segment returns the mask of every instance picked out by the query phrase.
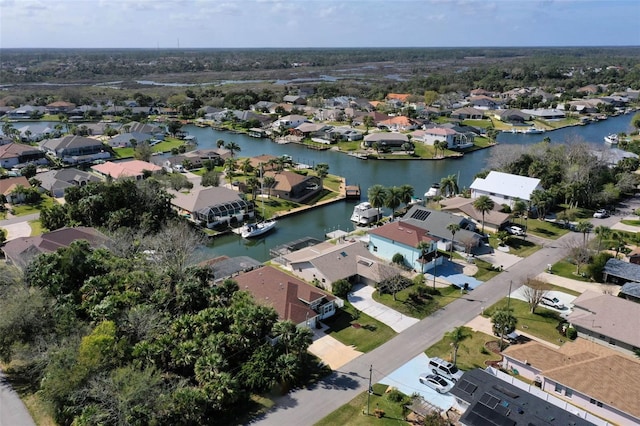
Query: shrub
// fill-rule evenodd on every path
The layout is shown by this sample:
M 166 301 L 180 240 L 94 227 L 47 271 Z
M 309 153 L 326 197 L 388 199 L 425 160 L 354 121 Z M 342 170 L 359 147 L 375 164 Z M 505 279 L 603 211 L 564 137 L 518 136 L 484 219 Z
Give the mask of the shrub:
M 344 279 L 342 279 L 333 283 L 331 289 L 333 294 L 341 298 L 346 298 L 349 292 L 351 291 L 352 285 L 350 282 Z
M 399 390 L 395 389 L 393 389 L 387 394 L 387 398 L 392 402 L 395 403 L 399 403 L 403 401 L 405 396 Z
M 577 338 L 577 334 L 578 334 L 576 329 L 572 327 L 571 327 L 566 330 L 566 335 L 570 340 L 574 340 Z

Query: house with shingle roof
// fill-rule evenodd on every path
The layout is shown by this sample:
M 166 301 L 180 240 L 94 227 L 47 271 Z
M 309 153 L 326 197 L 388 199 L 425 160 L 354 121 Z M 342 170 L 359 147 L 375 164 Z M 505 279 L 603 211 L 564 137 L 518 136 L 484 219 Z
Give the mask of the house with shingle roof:
M 582 408 L 586 411 L 616 424 L 638 424 L 640 420 L 640 405 L 637 400 L 640 393 L 640 362 L 634 359 L 580 337 L 572 342 L 567 342 L 557 350 L 537 342 L 531 342 L 520 345 L 512 345 L 502 352 L 504 357 L 503 368 L 510 370 L 514 369 L 524 378 L 537 382 L 542 390 L 566 403 Z
M 474 199 L 484 195 L 489 196 L 497 205 L 506 204 L 512 207 L 516 199 L 528 202 L 531 200 L 531 195 L 533 191 L 543 189 L 541 183 L 540 179 L 500 172 L 492 171 L 484 178 L 476 178 L 470 186 L 471 194 L 471 198 Z
M 110 158 L 111 155 L 101 141 L 81 136 L 69 135 L 63 137 L 54 139 L 49 139 L 45 140 L 40 143 L 40 148 L 47 153 L 56 157 L 66 163 L 73 164 L 94 161 L 92 160 Z
M 448 149 L 461 149 L 473 146 L 474 138 L 473 134 L 459 132 L 451 128 L 440 126 L 423 129 L 425 130 L 418 130 L 412 133 L 413 139 L 432 146 L 434 145 L 436 141 L 446 141 L 447 143 Z
M 297 115 L 288 115 L 283 117 L 282 117 L 272 123 L 272 128 L 277 129 L 283 128 L 288 129 L 297 127 L 303 123 L 308 122 L 307 116 Z
M 451 198 L 446 198 L 440 201 L 440 205 L 442 206 L 442 211 L 446 211 L 464 216 L 472 219 L 478 224 L 482 224 L 482 213 L 473 207 L 473 199 L 461 197 L 453 197 Z M 495 232 L 498 230 L 510 220 L 510 214 L 501 211 L 502 207 L 497 203 L 492 210 L 485 213 L 484 218 L 485 228 Z
M 627 354 L 632 354 L 640 348 L 640 334 L 637 321 L 640 316 L 640 304 L 611 295 L 597 293 L 592 291 L 586 291 L 573 301 L 574 308 L 567 318 L 568 322 L 575 328 L 579 336 Z
M 392 261 L 393 257 L 398 254 L 402 255 L 406 266 L 422 273 L 432 268 L 437 264 L 442 264 L 442 258 L 436 258 L 438 238 L 433 236 L 426 230 L 420 227 L 401 220 L 389 222 L 389 223 L 369 231 L 369 251 L 374 255 L 388 261 Z M 424 243 L 425 249 L 418 248 Z
M 483 111 L 473 107 L 465 107 L 454 110 L 451 114 L 450 117 L 462 120 L 479 120 L 484 118 L 484 113 Z
M 381 149 L 383 148 L 396 149 L 400 148 L 405 143 L 409 142 L 407 135 L 401 133 L 389 132 L 375 132 L 364 136 L 362 144 L 363 148 L 370 148 L 375 146 L 375 143 Z
M 379 122 L 377 123 L 377 127 L 384 129 L 387 129 L 391 131 L 407 131 L 416 129 L 419 125 L 417 121 L 405 116 L 395 116 Z
M 270 195 L 296 202 L 302 202 L 313 196 L 322 190 L 319 177 L 313 176 L 306 176 L 286 170 L 278 172 L 270 171 L 265 171 L 264 176 L 274 178 L 275 182 L 274 186 L 266 190 Z
M 36 174 L 36 178 L 41 182 L 40 187 L 55 198 L 59 198 L 64 197 L 65 189 L 74 186 L 84 186 L 91 182 L 98 182 L 102 180 L 93 174 L 74 168 L 63 168 L 65 169 L 51 170 Z
M 362 241 L 346 241 L 340 240 L 335 244 L 327 242 L 304 248 L 281 256 L 281 260 L 294 275 L 309 282 L 316 280 L 325 287 L 329 288 L 331 284 L 341 279 L 345 279 L 353 283 L 358 283 L 362 282 L 371 285 L 381 281 L 378 258 L 370 253 Z
M 493 117 L 503 122 L 520 124 L 525 122 L 531 120 L 531 115 L 517 109 L 505 109 L 493 111 Z
M 223 224 L 240 223 L 246 220 L 254 217 L 254 207 L 253 203 L 248 202 L 237 192 L 224 187 L 207 187 L 201 189 L 193 190 L 188 193 L 173 191 L 169 191 L 173 196 L 170 202 L 179 212 L 179 214 L 210 228 Z
M 130 147 L 134 144 L 138 144 L 144 142 L 148 142 L 156 138 L 152 135 L 147 133 L 131 132 L 119 134 L 108 140 L 107 139 L 107 144 L 112 147 Z
M 634 282 L 628 282 L 621 287 L 617 297 L 620 297 L 640 304 L 640 283 Z
M 622 285 L 627 282 L 640 282 L 640 265 L 613 258 L 606 262 L 603 273 L 604 281 L 605 282 Z
M 12 177 L 5 179 L 0 179 L 0 195 L 3 195 L 8 203 L 13 204 L 19 203 L 24 201 L 24 194 L 13 194 L 17 187 L 21 186 L 24 188 L 30 188 L 30 184 L 26 177 L 22 176 Z
M 327 292 L 311 285 L 276 268 L 269 266 L 265 266 L 239 275 L 233 279 L 238 283 L 239 290 L 249 292 L 258 304 L 269 306 L 274 308 L 278 314 L 279 321 L 290 321 L 301 327 L 315 327 L 317 322 L 330 317 L 334 315 L 337 307 L 343 306 L 343 301 Z
M 33 258 L 40 254 L 53 252 L 62 247 L 67 247 L 73 242 L 77 240 L 84 240 L 88 241 L 91 247 L 106 247 L 110 240 L 103 234 L 95 228 L 87 227 L 77 227 L 75 228 L 64 228 L 42 234 L 38 236 L 30 237 L 20 237 L 7 242 L 2 248 L 6 258 L 9 263 L 21 269 L 25 268 Z
M 25 144 L 11 142 L 11 143 L 0 145 L 0 166 L 6 169 L 10 169 L 19 165 L 34 162 L 40 164 L 46 164 L 47 160 L 44 157 L 44 153 L 36 147 Z

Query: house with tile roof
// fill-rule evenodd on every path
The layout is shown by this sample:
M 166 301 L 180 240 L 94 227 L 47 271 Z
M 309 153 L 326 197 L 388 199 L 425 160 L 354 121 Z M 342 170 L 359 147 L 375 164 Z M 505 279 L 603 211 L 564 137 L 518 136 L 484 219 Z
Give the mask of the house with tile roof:
M 117 135 L 107 141 L 107 144 L 112 147 L 130 147 L 136 144 L 144 142 L 149 142 L 156 138 L 152 135 L 147 133 L 133 132 L 128 132 Z
M 538 389 L 498 371 L 491 369 L 484 370 L 478 368 L 465 372 L 450 392 L 455 397 L 456 405 L 462 413 L 459 424 L 467 426 L 521 426 L 550 425 L 594 426 L 592 425 L 605 426 L 604 422 L 591 422 L 599 420 L 594 416 L 590 416 L 585 412 L 569 405 L 556 398 L 551 397 Z
M 316 280 L 324 287 L 330 288 L 331 284 L 341 279 L 345 279 L 353 283 L 365 283 L 371 286 L 381 281 L 383 277 L 380 273 L 380 263 L 378 258 L 370 253 L 362 241 L 346 241 L 339 239 L 337 243 L 325 242 L 310 247 L 306 247 L 284 255 L 278 258 L 281 263 L 295 275 L 308 282 Z
M 640 304 L 612 295 L 597 293 L 593 291 L 585 291 L 572 302 L 574 306 L 572 312 L 568 315 L 567 320 L 578 332 L 578 336 L 627 354 L 632 355 L 640 348 L 640 334 L 637 321 L 640 316 Z
M 106 247 L 110 241 L 107 237 L 95 228 L 87 227 L 77 227 L 75 228 L 63 228 L 32 237 L 20 237 L 7 242 L 2 248 L 8 263 L 12 264 L 20 269 L 24 269 L 34 257 L 44 253 L 51 253 L 62 247 L 67 247 L 73 242 L 79 240 L 84 240 L 88 241 L 91 247 Z
M 413 130 L 419 127 L 419 123 L 417 121 L 405 116 L 395 116 L 379 122 L 377 123 L 377 127 L 382 129 L 386 129 L 390 131 L 408 131 Z
M 523 111 L 516 109 L 503 109 L 501 110 L 497 110 L 492 112 L 494 118 L 499 120 L 503 122 L 515 124 L 521 124 L 532 119 L 531 114 L 524 113 Z
M 469 218 L 473 219 L 476 224 L 481 224 L 483 219 L 482 213 L 473 207 L 473 199 L 461 197 L 453 197 L 440 200 L 440 204 L 443 211 L 449 212 Z M 485 229 L 494 232 L 498 231 L 502 227 L 510 221 L 511 215 L 501 211 L 502 207 L 497 203 L 492 210 L 485 213 L 484 217 Z
M 497 205 L 506 204 L 512 207 L 516 200 L 521 200 L 529 203 L 534 190 L 543 190 L 540 179 L 500 172 L 492 171 L 484 178 L 476 178 L 470 187 L 471 193 L 471 198 L 474 199 L 484 195 L 489 196 Z
M 64 197 L 65 189 L 74 186 L 84 186 L 91 182 L 98 182 L 102 180 L 100 178 L 90 173 L 74 168 L 65 168 L 63 169 L 56 169 L 36 174 L 36 178 L 41 182 L 40 187 L 50 195 L 55 198 L 59 198 Z
M 49 114 L 55 115 L 61 113 L 68 114 L 76 108 L 76 104 L 70 102 L 62 101 L 55 101 L 45 106 L 45 111 Z
M 0 145 L 0 167 L 7 169 L 11 169 L 13 167 L 32 162 L 39 164 L 46 164 L 47 162 L 43 152 L 36 147 L 30 145 L 19 143 L 11 143 Z
M 418 130 L 412 133 L 412 140 L 419 141 L 425 144 L 433 146 L 436 141 L 446 141 L 448 149 L 463 149 L 473 146 L 474 138 L 473 134 L 462 133 L 450 128 L 438 126 L 424 129 L 425 130 Z
M 265 171 L 264 177 L 274 177 L 275 183 L 271 188 L 264 188 L 270 195 L 300 203 L 314 196 L 318 193 L 322 191 L 321 182 L 317 176 L 306 176 L 286 170 L 277 172 L 271 171 Z
M 239 275 L 233 279 L 238 283 L 239 290 L 249 292 L 258 304 L 274 307 L 278 315 L 279 320 L 283 321 L 288 320 L 301 327 L 315 327 L 317 322 L 330 317 L 334 315 L 337 308 L 343 306 L 343 301 L 327 292 L 311 285 L 276 268 L 269 266 L 265 266 Z
M 390 93 L 384 98 L 388 101 L 394 100 L 403 103 L 409 102 L 408 101 L 411 96 L 410 94 Z
M 205 187 L 207 188 L 195 189 L 187 193 L 170 190 L 170 192 L 173 196 L 170 202 L 173 207 L 177 209 L 180 215 L 210 228 L 226 224 L 240 223 L 254 217 L 254 204 L 246 201 L 242 195 L 230 189 L 223 187 Z
M 392 261 L 393 257 L 398 254 L 402 254 L 404 261 L 404 265 L 416 271 L 423 273 L 431 269 L 437 264 L 442 264 L 442 257 L 436 258 L 438 238 L 433 236 L 426 230 L 420 227 L 413 225 L 402 220 L 390 222 L 369 231 L 369 249 L 370 253 L 387 261 Z M 427 246 L 423 249 L 418 247 L 423 244 Z
M 106 162 L 92 166 L 91 169 L 98 174 L 106 178 L 109 177 L 115 179 L 129 179 L 142 180 L 146 172 L 153 174 L 154 173 L 159 173 L 163 168 L 159 166 L 142 160 L 129 160 L 131 161 L 115 162 Z
M 581 408 L 594 415 L 619 425 L 636 424 L 640 423 L 640 405 L 637 400 L 640 393 L 640 364 L 638 360 L 580 337 L 572 342 L 567 342 L 558 349 L 534 341 L 520 345 L 512 345 L 503 351 L 503 368 L 517 371 L 519 375 L 538 384 L 541 390 L 564 402 Z

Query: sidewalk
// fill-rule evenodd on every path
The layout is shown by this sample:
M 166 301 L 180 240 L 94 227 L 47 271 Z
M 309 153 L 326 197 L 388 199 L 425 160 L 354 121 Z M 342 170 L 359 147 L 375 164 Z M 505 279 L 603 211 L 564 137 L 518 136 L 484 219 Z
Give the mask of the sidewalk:
M 616 285 L 611 285 L 596 283 L 579 281 L 544 272 L 539 274 L 536 278 L 546 282 L 552 284 L 578 292 L 582 293 L 588 290 L 602 293 L 605 289 L 613 291 L 613 296 L 618 294 L 620 287 Z
M 355 308 L 364 313 L 391 327 L 395 331 L 400 333 L 420 321 L 418 319 L 404 315 L 382 304 L 375 301 L 372 296 L 376 289 L 367 285 L 355 286 L 353 291 L 348 296 L 348 300 Z
M 24 221 L 26 222 L 21 222 L 0 226 L 0 228 L 6 230 L 6 241 L 13 240 L 22 237 L 29 237 L 32 231 L 31 227 L 28 222 Z

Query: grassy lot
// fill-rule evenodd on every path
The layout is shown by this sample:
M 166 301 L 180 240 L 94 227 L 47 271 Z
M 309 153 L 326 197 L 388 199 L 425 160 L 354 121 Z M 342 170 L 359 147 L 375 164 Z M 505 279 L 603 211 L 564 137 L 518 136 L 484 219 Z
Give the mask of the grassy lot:
M 588 278 L 580 275 L 575 275 L 576 269 L 576 265 L 571 263 L 566 260 L 562 260 L 553 264 L 552 269 L 553 273 L 559 276 L 580 281 L 584 282 L 588 282 L 592 281 Z M 586 272 L 586 265 L 581 266 L 581 272 Z
M 28 204 L 12 205 L 12 213 L 16 216 L 22 216 L 35 213 L 39 213 L 41 209 L 45 207 L 50 208 L 55 204 L 55 200 L 48 196 L 43 194 L 42 199 L 39 203 L 35 204 Z
M 361 149 L 361 141 L 342 141 L 337 143 L 338 148 L 339 147 L 340 151 L 350 152 L 355 151 L 357 151 Z
M 264 200 L 264 217 L 269 218 L 273 217 L 276 213 L 289 211 L 295 208 L 301 207 L 302 205 L 294 202 L 272 197 Z M 258 213 L 262 216 L 262 209 L 263 203 L 262 198 L 258 198 L 255 202 L 256 202 L 256 208 Z
M 491 120 L 487 119 L 482 119 L 484 120 L 463 120 L 461 124 L 480 128 L 489 128 L 492 124 Z
M 30 236 L 37 236 L 42 234 L 43 232 L 42 226 L 40 220 L 33 220 L 28 222 L 31 228 L 31 232 Z
M 562 224 L 547 221 L 543 221 L 535 219 L 531 219 L 527 221 L 527 233 L 529 233 L 541 237 L 551 239 L 556 239 L 564 235 L 571 230 L 564 228 Z
M 494 361 L 500 360 L 500 356 L 485 349 L 484 348 L 485 343 L 491 341 L 496 341 L 496 338 L 481 332 L 474 332 L 470 329 L 466 327 L 469 337 L 460 343 L 457 355 L 457 366 L 462 370 L 470 370 L 476 368 L 486 368 L 485 361 L 489 360 Z M 430 357 L 439 357 L 446 360 L 452 359 L 453 354 L 449 339 L 444 336 L 441 340 L 426 350 L 425 353 Z
M 315 425 L 318 426 L 330 426 L 337 425 L 360 426 L 365 426 L 373 424 L 380 425 L 398 425 L 406 424 L 402 402 L 393 402 L 385 392 L 388 386 L 383 384 L 373 384 L 373 394 L 369 397 L 366 391 L 360 394 L 353 399 L 330 414 Z M 376 408 L 383 409 L 385 413 L 384 417 L 377 419 L 373 414 Z M 369 411 L 370 415 L 366 415 L 367 409 L 367 401 L 369 398 Z
M 512 298 L 509 302 L 506 297 L 484 311 L 485 317 L 490 317 L 493 311 L 497 309 L 504 308 L 510 303 L 514 315 L 517 319 L 517 330 L 524 331 L 548 342 L 555 344 L 561 344 L 566 340 L 559 332 L 556 328 L 560 323 L 564 321 L 557 312 L 538 306 L 534 314 L 530 314 L 528 303 L 523 301 Z
M 345 306 L 339 310 L 333 317 L 323 321 L 329 327 L 329 334 L 344 344 L 349 345 L 353 345 L 358 351 L 367 352 L 372 350 L 394 337 L 396 333 L 389 327 L 365 314 L 358 311 L 349 303 L 345 301 Z M 357 324 L 354 328 L 353 324 Z
M 450 303 L 461 296 L 459 288 L 452 286 L 438 289 L 440 295 L 435 295 L 429 300 L 422 300 L 416 303 L 410 298 L 410 294 L 416 291 L 417 285 L 414 284 L 396 293 L 396 300 L 394 300 L 392 295 L 387 293 L 381 294 L 376 291 L 373 295 L 374 300 L 387 306 L 405 315 L 416 318 L 422 319 L 430 315 L 434 312 Z M 430 283 L 426 283 L 428 286 Z
M 474 263 L 478 268 L 477 274 L 474 274 L 474 278 L 484 282 L 494 277 L 500 273 L 500 271 L 494 267 L 491 263 L 484 261 L 479 258 L 474 259 Z
M 631 226 L 640 226 L 640 220 L 629 220 L 625 219 L 620 222 L 622 223 Z
M 134 148 L 132 147 L 122 147 L 120 148 L 113 148 L 113 150 L 116 156 L 116 158 L 132 158 L 134 155 Z
M 527 257 L 542 248 L 537 245 L 532 242 L 517 236 L 512 236 L 507 240 L 507 244 L 509 247 L 509 253 L 522 257 Z M 490 245 L 496 250 L 500 241 L 491 234 L 489 240 Z
M 165 140 L 152 147 L 153 152 L 169 152 L 173 149 L 185 144 L 182 140 L 175 138 L 170 137 L 166 137 Z M 124 147 L 120 148 L 112 148 L 117 158 L 133 158 L 135 149 L 132 147 Z
M 323 183 L 324 186 L 334 192 L 339 193 L 340 189 L 340 185 L 342 184 L 342 178 L 338 176 L 334 175 L 328 175 L 328 176 L 324 178 Z

